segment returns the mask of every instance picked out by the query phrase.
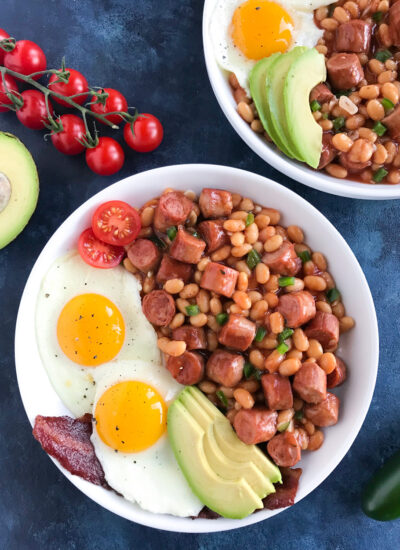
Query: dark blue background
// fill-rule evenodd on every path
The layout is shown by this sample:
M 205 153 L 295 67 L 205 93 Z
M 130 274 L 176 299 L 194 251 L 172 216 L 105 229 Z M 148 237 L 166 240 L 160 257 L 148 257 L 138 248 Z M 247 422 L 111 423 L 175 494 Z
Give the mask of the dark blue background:
M 369 476 L 399 447 L 399 331 L 400 327 L 399 226 L 400 203 L 394 201 L 378 202 L 344 199 L 312 190 L 281 175 L 253 154 L 234 132 L 220 110 L 213 95 L 204 66 L 201 35 L 202 2 L 196 0 L 1 0 L 0 26 L 19 39 L 35 40 L 46 52 L 49 67 L 58 66 L 64 54 L 68 65 L 84 72 L 91 84 L 115 87 L 125 94 L 130 104 L 159 116 L 165 126 L 165 141 L 157 151 L 146 156 L 129 151 L 123 171 L 109 179 L 96 176 L 85 167 L 84 158 L 66 158 L 43 141 L 42 133 L 28 130 L 21 126 L 12 113 L 0 114 L 0 130 L 15 133 L 31 150 L 39 170 L 41 189 L 38 207 L 27 229 L 0 254 L 0 308 L 2 320 L 0 345 L 0 547 L 10 549 L 122 549 L 129 548 L 174 550 L 188 547 L 200 550 L 226 550 L 247 548 L 340 550 L 373 548 L 377 549 L 400 548 L 400 521 L 380 525 L 362 515 L 359 502 L 361 490 Z M 331 476 L 315 491 L 295 507 L 266 522 L 237 531 L 211 535 L 182 535 L 163 532 L 133 524 L 104 510 L 76 490 L 54 466 L 34 440 L 20 400 L 14 368 L 13 338 L 18 304 L 28 274 L 42 248 L 59 224 L 86 199 L 113 182 L 128 175 L 159 166 L 193 162 L 217 163 L 239 167 L 270 177 L 288 186 L 320 209 L 334 224 L 350 244 L 367 276 L 377 308 L 381 339 L 381 356 L 377 386 L 367 419 L 351 450 Z

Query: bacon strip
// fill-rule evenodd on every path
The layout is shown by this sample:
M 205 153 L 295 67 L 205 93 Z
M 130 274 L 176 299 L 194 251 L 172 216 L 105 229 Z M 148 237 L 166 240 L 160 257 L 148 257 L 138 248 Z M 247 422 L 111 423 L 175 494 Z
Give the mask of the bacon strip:
M 293 505 L 298 488 L 299 483 L 299 479 L 302 473 L 302 468 L 292 469 L 281 468 L 283 483 L 275 485 L 276 492 L 267 496 L 263 501 L 264 505 L 264 508 L 271 510 L 282 508 Z

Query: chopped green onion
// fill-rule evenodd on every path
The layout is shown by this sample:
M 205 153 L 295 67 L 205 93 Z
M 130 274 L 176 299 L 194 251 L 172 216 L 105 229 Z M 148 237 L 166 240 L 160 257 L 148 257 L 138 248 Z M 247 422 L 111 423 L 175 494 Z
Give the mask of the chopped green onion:
M 387 170 L 383 168 L 379 168 L 374 174 L 373 176 L 373 180 L 377 183 L 380 183 L 385 177 L 388 173 L 388 171 Z
M 379 121 L 377 122 L 376 122 L 372 129 L 378 136 L 382 137 L 385 133 L 387 130 L 386 126 L 385 126 Z
M 253 223 L 254 221 L 254 214 L 249 212 L 246 218 L 245 225 L 247 227 Z
M 345 124 L 345 120 L 344 117 L 338 117 L 333 120 L 333 126 L 336 131 L 340 130 L 344 125 Z
M 279 277 L 278 282 L 279 286 L 281 287 L 285 287 L 289 286 L 294 285 L 295 281 L 295 277 Z
M 256 266 L 261 260 L 260 256 L 256 250 L 252 249 L 248 254 L 247 257 L 246 262 L 249 269 L 253 270 Z
M 216 319 L 217 323 L 221 326 L 225 324 L 228 320 L 228 316 L 229 317 L 227 313 L 220 313 L 216 315 Z
M 392 53 L 388 50 L 387 49 L 379 51 L 375 54 L 375 58 L 381 62 L 384 63 L 389 59 L 392 57 Z
M 188 316 L 194 316 L 200 313 L 199 307 L 196 305 L 189 305 L 185 307 Z
M 373 14 L 372 15 L 372 19 L 373 19 L 375 23 L 380 23 L 383 17 L 383 13 L 382 11 L 378 11 Z
M 294 331 L 294 330 L 290 328 L 286 328 L 279 334 L 278 335 L 278 340 L 281 344 L 282 343 L 293 335 Z
M 382 100 L 381 98 L 381 103 L 386 111 L 390 110 L 394 108 L 394 103 L 390 100 L 387 98 L 383 98 Z
M 161 239 L 155 235 L 151 235 L 149 238 L 158 248 L 162 249 L 166 249 L 167 247 L 167 245 L 164 240 Z
M 311 110 L 313 112 L 315 112 L 321 109 L 321 105 L 317 100 L 313 100 L 310 104 Z
M 216 392 L 216 394 L 219 399 L 225 408 L 227 408 L 228 404 L 228 402 L 227 398 L 223 392 L 223 391 L 220 390 Z
M 327 291 L 326 295 L 330 303 L 334 302 L 336 300 L 340 297 L 340 293 L 337 288 L 332 288 Z
M 324 120 L 328 119 L 329 115 L 329 112 L 323 112 L 322 115 L 322 119 Z
M 260 380 L 263 373 L 264 372 L 258 369 L 254 369 L 254 378 L 259 381 Z
M 295 419 L 300 420 L 304 417 L 304 414 L 302 410 L 300 410 L 295 412 L 294 417 Z
M 277 427 L 277 429 L 279 432 L 283 432 L 286 431 L 290 424 L 290 421 L 287 422 Z
M 257 328 L 256 334 L 254 340 L 257 342 L 261 342 L 265 336 L 267 331 L 266 330 L 265 328 L 260 326 L 260 327 Z
M 172 241 L 175 239 L 177 232 L 177 228 L 174 226 L 167 228 L 166 232 L 169 239 Z
M 253 375 L 254 371 L 255 370 L 253 365 L 249 362 L 245 362 L 243 370 L 244 375 L 246 379 L 248 379 Z
M 286 353 L 289 349 L 288 345 L 284 342 L 281 342 L 276 348 L 277 351 L 282 355 Z
M 302 263 L 305 263 L 311 260 L 311 256 L 308 250 L 303 250 L 305 251 L 297 252 L 297 256 L 302 260 Z

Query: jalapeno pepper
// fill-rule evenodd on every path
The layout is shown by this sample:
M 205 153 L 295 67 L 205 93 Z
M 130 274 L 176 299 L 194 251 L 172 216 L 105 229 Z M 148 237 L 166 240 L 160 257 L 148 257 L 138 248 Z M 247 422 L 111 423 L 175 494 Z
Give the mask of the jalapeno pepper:
M 362 507 L 365 514 L 374 519 L 380 521 L 388 521 L 400 517 L 400 451 L 394 454 L 371 479 L 365 488 L 362 499 Z

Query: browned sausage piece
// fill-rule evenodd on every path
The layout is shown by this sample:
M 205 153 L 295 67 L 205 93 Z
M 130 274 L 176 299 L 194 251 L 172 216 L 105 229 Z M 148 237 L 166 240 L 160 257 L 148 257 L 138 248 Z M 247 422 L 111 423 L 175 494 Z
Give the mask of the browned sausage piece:
M 225 245 L 230 243 L 229 237 L 223 228 L 223 220 L 208 220 L 202 222 L 197 226 L 202 236 L 207 244 L 207 251 L 210 253 Z
M 312 405 L 310 404 L 305 405 L 304 410 L 305 417 L 318 427 L 328 427 L 336 424 L 338 420 L 340 401 L 338 397 L 332 393 L 328 393 L 326 399 L 320 403 Z
M 309 97 L 310 102 L 315 101 L 319 102 L 321 104 L 330 101 L 334 96 L 334 95 L 328 87 L 324 83 L 320 83 L 312 89 L 310 95 L 310 99 Z
M 267 443 L 267 451 L 277 466 L 284 467 L 291 467 L 301 460 L 301 448 L 296 438 L 292 432 L 285 431 L 284 433 L 275 436 Z
M 390 136 L 394 141 L 400 142 L 400 105 L 398 105 L 391 113 L 382 120 L 382 122 L 389 130 Z M 399 28 L 399 36 L 400 34 L 400 26 Z
M 326 399 L 327 376 L 323 369 L 314 362 L 309 362 L 303 364 L 299 371 L 294 375 L 293 387 L 294 391 L 305 401 L 309 403 L 319 403 Z
M 269 409 L 274 410 L 281 410 L 288 409 L 293 407 L 293 394 L 289 378 L 283 377 L 277 373 L 265 374 L 261 376 L 261 381 L 263 390 Z
M 349 21 L 341 24 L 336 28 L 335 45 L 336 51 L 343 52 L 366 53 L 369 51 L 371 41 L 372 29 L 371 25 L 365 21 L 360 19 L 353 19 Z
M 400 4 L 397 0 L 391 7 L 389 11 L 389 28 L 390 36 L 393 42 L 396 47 L 400 47 Z
M 264 508 L 271 510 L 287 507 L 293 505 L 294 503 L 298 488 L 299 483 L 299 479 L 302 473 L 302 469 L 299 468 L 295 469 L 285 468 L 281 470 L 282 476 L 282 484 L 275 485 L 276 492 L 269 495 L 263 499 Z
M 188 325 L 184 325 L 173 330 L 172 337 L 174 340 L 185 341 L 187 350 L 203 349 L 207 349 L 207 342 L 204 329 Z
M 226 217 L 230 215 L 233 209 L 232 194 L 227 191 L 209 188 L 204 188 L 200 194 L 199 205 L 201 211 L 204 218 L 215 218 Z
M 263 255 L 262 260 L 270 269 L 272 273 L 287 276 L 295 276 L 301 268 L 302 264 L 301 260 L 297 255 L 294 248 L 294 244 L 288 241 L 284 241 L 280 248 L 273 252 L 266 253 Z
M 147 239 L 138 239 L 128 248 L 127 255 L 134 267 L 145 273 L 156 268 L 160 260 L 161 255 L 159 250 L 153 242 Z
M 206 369 L 207 378 L 226 387 L 232 387 L 239 383 L 242 377 L 245 360 L 240 354 L 233 353 L 223 350 L 217 350 L 212 353 L 207 362 Z
M 165 194 L 160 197 L 155 213 L 154 220 L 154 227 L 158 230 L 163 232 L 169 227 L 184 223 L 188 217 L 193 207 L 193 202 L 186 197 L 181 191 L 174 191 Z
M 236 415 L 234 419 L 234 427 L 239 438 L 245 443 L 250 445 L 268 441 L 273 437 L 276 431 L 277 417 L 278 416 L 276 412 L 260 408 L 253 408 L 251 409 L 241 409 Z
M 206 266 L 199 285 L 203 288 L 230 298 L 233 294 L 239 273 L 238 271 L 234 269 L 215 262 L 209 262 Z
M 285 320 L 288 327 L 297 328 L 314 318 L 316 314 L 315 302 L 313 296 L 307 291 L 298 291 L 280 296 L 277 311 L 281 313 Z
M 330 389 L 334 388 L 342 384 L 346 380 L 347 374 L 347 369 L 345 363 L 340 358 L 336 357 L 336 367 L 331 373 L 327 375 L 327 388 Z
M 247 318 L 237 314 L 231 314 L 228 320 L 219 332 L 218 339 L 221 344 L 228 347 L 242 351 L 244 351 L 250 347 L 254 339 L 256 330 L 256 325 Z
M 364 77 L 364 72 L 358 57 L 355 53 L 338 53 L 333 55 L 326 62 L 329 79 L 333 88 L 337 90 L 346 90 L 355 87 Z
M 198 238 L 183 229 L 183 227 L 179 227 L 178 231 L 173 241 L 169 251 L 171 257 L 182 262 L 193 264 L 197 264 L 200 260 L 206 245 L 205 241 Z
M 346 168 L 349 173 L 354 174 L 360 173 L 372 164 L 371 160 L 363 162 L 355 162 L 350 160 L 349 157 L 348 153 L 341 153 L 339 157 L 339 163 L 345 168 Z
M 170 356 L 167 361 L 166 367 L 177 382 L 183 385 L 193 385 L 199 383 L 202 379 L 204 375 L 204 358 L 199 354 L 191 351 L 187 351 L 179 357 L 174 357 Z
M 157 273 L 156 279 L 157 283 L 163 284 L 168 280 L 177 278 L 183 280 L 186 284 L 191 278 L 193 269 L 191 265 L 180 262 L 172 258 L 165 254 L 162 259 L 160 267 Z
M 318 170 L 322 169 L 332 162 L 335 158 L 339 152 L 335 148 L 332 143 L 332 134 L 328 132 L 324 132 L 322 139 L 322 149 L 319 166 L 318 165 Z
M 153 325 L 160 326 L 167 326 L 172 320 L 175 314 L 176 309 L 175 306 L 175 302 L 172 296 L 163 290 L 152 290 L 149 294 L 145 295 L 142 301 L 142 308 L 146 317 Z
M 309 338 L 318 340 L 326 351 L 332 351 L 336 349 L 339 339 L 339 322 L 336 316 L 330 313 L 317 311 L 314 318 L 305 330 L 305 334 Z

